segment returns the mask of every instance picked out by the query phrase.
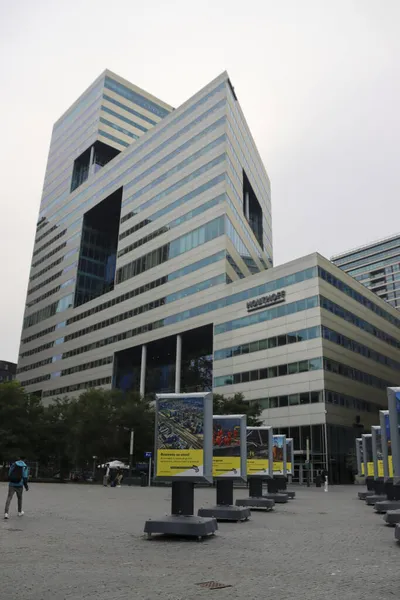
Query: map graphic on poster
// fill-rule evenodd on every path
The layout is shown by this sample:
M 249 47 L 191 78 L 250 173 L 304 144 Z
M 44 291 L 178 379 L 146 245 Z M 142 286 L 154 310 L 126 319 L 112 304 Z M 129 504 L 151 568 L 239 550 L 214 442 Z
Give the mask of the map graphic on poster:
M 387 441 L 388 463 L 388 471 L 389 477 L 393 477 L 394 473 L 393 472 L 393 460 L 392 453 L 391 440 L 390 423 L 390 419 L 389 414 L 384 414 L 385 423 L 386 437 Z
M 269 475 L 269 442 L 270 430 L 266 428 L 247 428 L 247 476 L 258 475 Z
M 158 399 L 157 428 L 157 470 L 156 475 L 160 477 L 170 477 L 175 476 L 194 477 L 203 475 L 204 459 L 203 445 L 204 433 L 204 397 L 175 397 Z
M 283 435 L 273 435 L 273 473 L 278 474 L 284 474 L 284 451 L 283 447 L 285 443 L 286 437 Z
M 241 477 L 241 450 L 240 446 L 241 418 L 235 418 L 213 417 L 213 477 Z

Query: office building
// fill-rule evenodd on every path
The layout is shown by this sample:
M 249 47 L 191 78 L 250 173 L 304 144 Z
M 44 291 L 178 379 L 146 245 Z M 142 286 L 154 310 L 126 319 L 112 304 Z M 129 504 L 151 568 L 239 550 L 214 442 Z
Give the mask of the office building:
M 347 451 L 353 448 L 354 430 L 377 422 L 378 410 L 386 406 L 386 385 L 395 385 L 400 364 L 400 319 L 397 311 L 317 253 L 273 268 L 270 183 L 226 72 L 175 110 L 107 70 L 54 126 L 48 166 L 30 277 L 17 375 L 28 391 L 40 395 L 46 404 L 63 395 L 75 396 L 90 387 L 132 389 L 148 396 L 158 392 L 212 390 L 227 396 L 240 391 L 248 401 L 261 404 L 263 421 L 294 438 L 296 451 L 305 451 L 306 439 L 310 438 L 314 469 L 330 463 L 341 478 Z M 130 141 L 118 126 L 133 134 L 135 122 L 148 130 Z M 114 113 L 101 122 L 104 106 Z M 128 131 L 120 117 L 132 122 Z
M 400 310 L 400 234 L 384 239 L 332 257 L 332 262 L 373 291 L 381 298 L 399 310 Z
M 17 364 L 12 362 L 0 360 L 0 384 L 3 383 L 14 380 L 16 376 L 16 374 Z

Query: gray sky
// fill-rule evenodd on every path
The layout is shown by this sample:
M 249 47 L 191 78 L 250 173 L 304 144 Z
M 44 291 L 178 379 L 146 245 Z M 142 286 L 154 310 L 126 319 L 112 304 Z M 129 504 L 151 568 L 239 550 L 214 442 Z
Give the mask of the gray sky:
M 1 180 L 0 244 L 2 271 L 0 326 L 0 358 L 16 362 L 36 223 L 52 124 L 106 67 L 176 107 L 227 68 L 272 183 L 274 256 L 275 265 L 317 250 L 328 258 L 333 254 L 400 231 L 400 174 L 398 147 L 400 136 L 400 67 L 400 0 L 201 0 L 154 0 L 149 3 L 136 0 L 20 0 L 16 2 L 0 0 L 0 44 L 2 139 L 0 150 Z

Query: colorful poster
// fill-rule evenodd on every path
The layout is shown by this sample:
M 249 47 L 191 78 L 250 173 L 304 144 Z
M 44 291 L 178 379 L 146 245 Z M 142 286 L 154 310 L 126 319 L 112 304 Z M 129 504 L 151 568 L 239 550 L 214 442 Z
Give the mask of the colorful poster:
M 273 435 L 273 474 L 284 474 L 284 446 L 286 442 L 286 435 Z
M 360 440 L 359 447 L 360 455 L 361 471 L 361 475 L 363 476 L 365 475 L 365 471 L 364 454 L 362 440 Z
M 255 476 L 269 475 L 269 461 L 270 445 L 271 427 L 247 427 L 247 476 Z
M 372 447 L 372 438 L 371 434 L 366 434 L 368 435 L 363 435 L 363 437 L 365 441 L 365 458 L 367 465 L 367 476 L 370 477 L 374 477 L 374 467 Z
M 159 397 L 157 404 L 157 462 L 156 477 L 202 477 L 204 473 L 204 453 L 203 449 L 204 437 L 204 397 L 191 396 L 183 397 Z
M 221 417 L 213 416 L 213 477 L 241 477 L 241 447 L 240 443 L 241 439 L 241 417 Z

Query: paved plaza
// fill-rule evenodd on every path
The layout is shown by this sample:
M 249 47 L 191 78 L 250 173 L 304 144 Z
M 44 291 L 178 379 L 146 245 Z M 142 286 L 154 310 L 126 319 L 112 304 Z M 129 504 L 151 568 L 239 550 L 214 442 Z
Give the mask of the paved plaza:
M 331 487 L 328 493 L 316 488 L 297 488 L 297 498 L 286 505 L 279 505 L 270 513 L 253 512 L 250 522 L 238 524 L 220 524 L 216 535 L 201 543 L 195 541 L 155 539 L 149 541 L 142 535 L 145 519 L 169 513 L 171 492 L 169 488 L 106 488 L 88 485 L 32 484 L 29 492 L 24 495 L 25 517 L 18 518 L 13 503 L 10 520 L 0 522 L 0 597 L 12 600 L 194 600 L 207 598 L 251 600 L 280 599 L 307 600 L 381 600 L 398 598 L 400 593 L 400 546 L 394 542 L 394 530 L 384 525 L 382 518 L 357 498 L 358 487 Z M 195 507 L 213 505 L 214 489 L 197 489 Z M 211 591 L 195 584 L 212 580 L 232 586 L 224 589 Z M 7 486 L 0 483 L 1 502 L 5 501 Z M 247 496 L 247 490 L 235 490 L 236 498 Z

